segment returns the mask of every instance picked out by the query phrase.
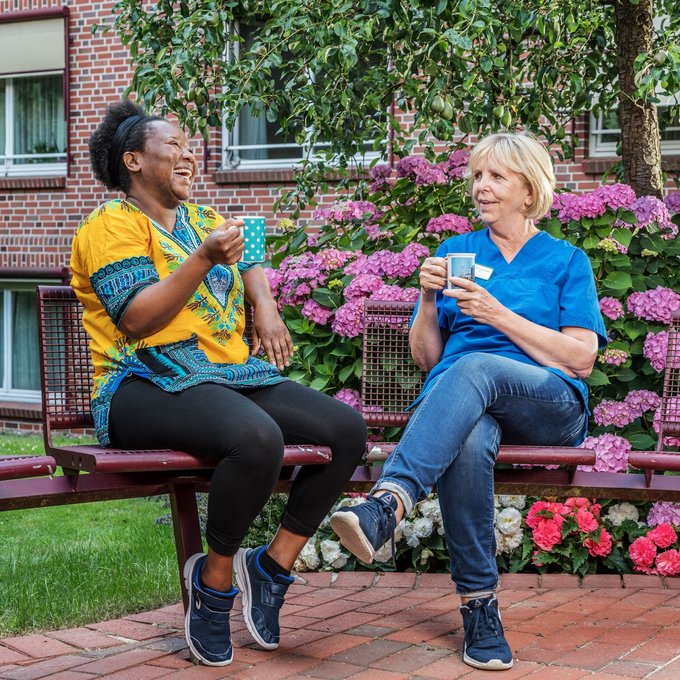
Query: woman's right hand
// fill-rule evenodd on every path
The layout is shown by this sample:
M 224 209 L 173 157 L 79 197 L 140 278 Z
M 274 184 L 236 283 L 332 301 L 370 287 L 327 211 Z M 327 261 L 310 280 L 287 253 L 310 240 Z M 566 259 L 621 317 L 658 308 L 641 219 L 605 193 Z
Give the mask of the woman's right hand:
M 447 287 L 447 266 L 446 259 L 441 257 L 427 257 L 424 261 L 420 269 L 419 276 L 420 287 L 423 294 L 431 296 L 434 292 L 442 290 Z
M 241 220 L 228 219 L 215 229 L 206 239 L 201 246 L 204 251 L 205 255 L 214 265 L 219 264 L 233 265 L 239 261 L 242 255 L 244 248 L 244 240 L 242 231 L 243 221 Z

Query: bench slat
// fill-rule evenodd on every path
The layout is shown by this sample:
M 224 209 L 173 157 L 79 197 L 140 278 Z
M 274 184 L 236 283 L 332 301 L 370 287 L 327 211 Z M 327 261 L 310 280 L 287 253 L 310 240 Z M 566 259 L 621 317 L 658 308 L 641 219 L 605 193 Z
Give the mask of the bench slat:
M 12 456 L 0 457 L 0 480 L 5 480 L 53 475 L 58 465 L 52 456 L 35 455 L 33 456 Z
M 53 449 L 54 457 L 59 465 L 66 469 L 90 472 L 151 472 L 169 470 L 195 470 L 212 469 L 216 466 L 214 460 L 203 458 L 187 452 L 171 450 L 133 450 L 103 449 L 95 445 L 90 446 L 75 446 Z M 332 457 L 331 450 L 327 447 L 307 445 L 287 445 L 284 450 L 283 465 L 290 466 L 329 463 Z

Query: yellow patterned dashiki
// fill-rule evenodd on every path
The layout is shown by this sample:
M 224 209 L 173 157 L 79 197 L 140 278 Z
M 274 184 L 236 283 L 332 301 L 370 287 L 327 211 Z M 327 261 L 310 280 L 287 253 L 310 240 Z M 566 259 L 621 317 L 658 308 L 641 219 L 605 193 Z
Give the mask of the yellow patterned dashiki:
M 103 447 L 110 444 L 108 425 L 110 401 L 125 377 L 134 376 L 148 380 L 169 392 L 177 392 L 197 384 L 209 382 L 240 388 L 268 385 L 286 380 L 274 366 L 251 356 L 243 335 L 245 320 L 243 281 L 239 272 L 254 266 L 241 263 L 237 266 L 216 265 L 211 269 L 177 316 L 162 329 L 138 341 L 126 336 L 117 327 L 128 305 L 140 290 L 171 275 L 224 219 L 212 209 L 187 203 L 177 208 L 177 221 L 173 233 L 168 232 L 130 203 L 117 198 L 104 204 L 92 213 L 78 229 L 73 242 L 71 264 L 73 289 L 84 306 L 83 324 L 91 339 L 90 346 L 95 373 L 92 397 L 92 411 L 97 436 Z

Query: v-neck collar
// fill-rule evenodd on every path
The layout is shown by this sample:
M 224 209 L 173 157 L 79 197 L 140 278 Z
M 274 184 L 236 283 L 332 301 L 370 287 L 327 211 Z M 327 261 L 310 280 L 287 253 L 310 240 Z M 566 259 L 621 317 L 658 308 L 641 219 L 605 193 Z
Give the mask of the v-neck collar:
M 502 267 L 507 268 L 514 266 L 516 262 L 526 258 L 528 253 L 534 248 L 530 245 L 537 239 L 540 239 L 544 233 L 540 230 L 528 239 L 510 261 L 506 259 L 502 251 L 491 237 L 491 230 L 487 227 L 487 232 L 486 236 L 490 247 L 495 251 L 493 259 L 498 260 L 498 262 Z

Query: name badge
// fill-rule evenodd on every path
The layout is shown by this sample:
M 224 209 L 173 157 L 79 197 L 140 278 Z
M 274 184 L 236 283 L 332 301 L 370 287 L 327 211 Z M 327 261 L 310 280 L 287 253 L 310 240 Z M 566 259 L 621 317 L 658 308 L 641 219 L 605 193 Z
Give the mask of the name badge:
M 489 280 L 494 270 L 492 268 L 479 264 L 475 264 L 475 277 L 484 280 Z

